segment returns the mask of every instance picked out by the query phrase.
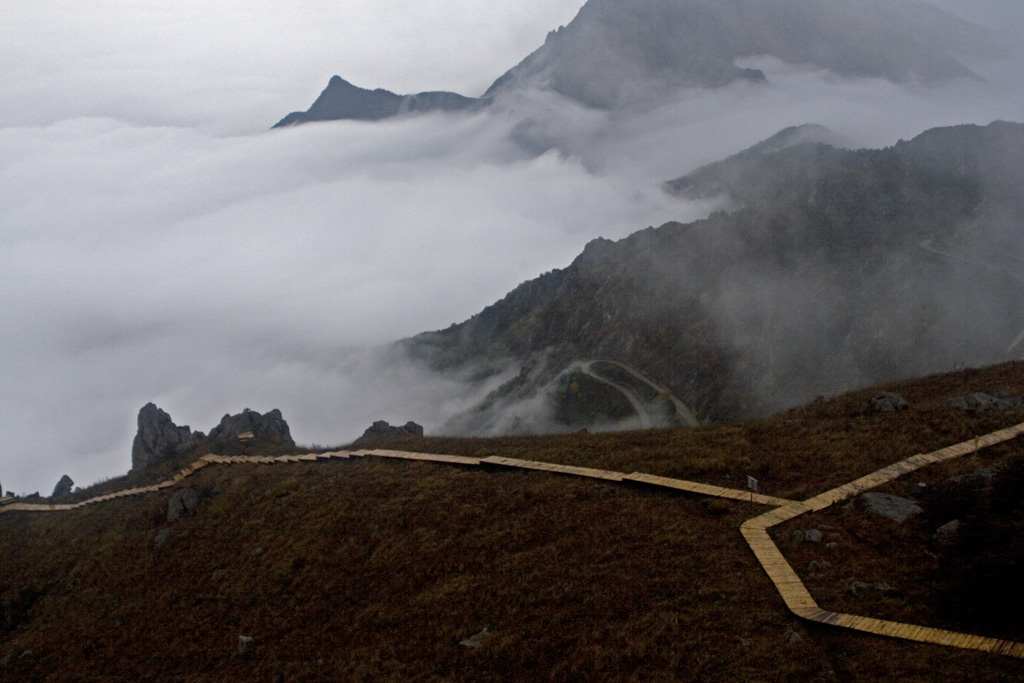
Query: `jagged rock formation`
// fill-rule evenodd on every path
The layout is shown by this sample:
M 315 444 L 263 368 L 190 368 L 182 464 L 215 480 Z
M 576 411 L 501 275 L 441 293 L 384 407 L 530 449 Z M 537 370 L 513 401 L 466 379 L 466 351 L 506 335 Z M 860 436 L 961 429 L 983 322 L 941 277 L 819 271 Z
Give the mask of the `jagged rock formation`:
M 434 111 L 455 111 L 464 110 L 476 105 L 478 101 L 452 92 L 424 92 L 412 95 L 399 95 L 383 89 L 370 90 L 358 87 L 336 75 L 330 79 L 327 87 L 307 111 L 290 113 L 276 124 L 274 128 L 290 126 L 315 121 L 340 120 L 345 119 L 374 121 L 404 114 L 419 114 Z
M 412 421 L 407 422 L 404 426 L 392 426 L 386 421 L 375 421 L 370 427 L 366 429 L 360 439 L 375 439 L 388 437 L 405 436 L 424 436 L 424 431 L 422 426 Z
M 168 414 L 152 403 L 147 403 L 140 411 L 138 417 L 138 430 L 132 446 L 132 471 L 141 471 L 155 462 L 187 452 L 197 446 L 204 437 L 201 432 L 192 432 L 188 426 L 176 426 Z
M 61 478 L 56 485 L 52 494 L 52 498 L 57 499 L 71 494 L 74 482 L 69 476 L 65 474 Z
M 264 415 L 246 408 L 242 413 L 235 415 L 225 415 L 217 426 L 211 430 L 208 438 L 211 450 L 216 453 L 236 453 L 248 447 L 254 450 L 270 450 L 282 446 L 295 446 L 287 423 L 284 419 L 280 410 L 274 409 Z

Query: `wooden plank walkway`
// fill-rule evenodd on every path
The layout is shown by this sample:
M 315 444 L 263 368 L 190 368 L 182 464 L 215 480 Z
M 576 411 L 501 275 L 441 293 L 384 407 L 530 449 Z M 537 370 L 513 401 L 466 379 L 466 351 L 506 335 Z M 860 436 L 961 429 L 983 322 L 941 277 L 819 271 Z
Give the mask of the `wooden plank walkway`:
M 417 461 L 434 462 L 448 464 L 453 464 L 469 466 L 477 466 L 482 462 L 480 458 L 467 457 L 451 455 L 431 454 L 385 450 L 365 450 L 352 454 L 361 457 L 371 456 L 375 457 Z
M 782 506 L 795 502 L 787 499 L 769 496 L 753 492 L 727 488 L 636 472 L 621 477 L 623 481 L 634 482 L 651 486 L 699 494 L 707 496 L 731 499 L 775 507 Z
M 803 501 L 797 501 L 713 485 L 636 472 L 628 473 L 495 456 L 483 458 L 386 450 L 341 451 L 283 456 L 235 456 L 205 455 L 167 480 L 153 485 L 114 492 L 72 504 L 24 503 L 9 497 L 0 498 L 0 513 L 19 511 L 37 512 L 71 510 L 119 498 L 156 492 L 172 488 L 202 468 L 212 465 L 267 464 L 313 462 L 367 457 L 502 469 L 522 469 L 570 475 L 606 481 L 648 486 L 770 506 L 772 510 L 744 522 L 740 528 L 741 533 L 788 608 L 799 617 L 820 623 L 885 636 L 1024 658 L 1024 644 L 980 636 L 829 611 L 818 606 L 802 581 L 769 536 L 769 529 L 806 513 L 821 510 L 929 465 L 976 453 L 981 449 L 1024 435 L 1023 423 L 929 453 L 915 455 Z
M 625 476 L 624 473 L 583 467 L 572 466 L 502 457 L 492 456 L 479 461 L 481 466 L 499 468 L 513 468 L 542 471 L 584 477 L 616 482 L 621 482 Z
M 775 586 L 786 605 L 794 614 L 808 620 L 884 636 L 966 649 L 974 649 L 1024 659 L 1024 643 L 1020 643 L 920 626 L 828 611 L 819 607 L 797 574 L 768 535 L 768 529 L 809 512 L 818 511 L 929 465 L 976 453 L 980 449 L 1012 439 L 1024 433 L 1024 423 L 929 453 L 916 455 L 801 502 L 791 502 L 747 521 L 741 527 L 742 534 L 764 570 Z

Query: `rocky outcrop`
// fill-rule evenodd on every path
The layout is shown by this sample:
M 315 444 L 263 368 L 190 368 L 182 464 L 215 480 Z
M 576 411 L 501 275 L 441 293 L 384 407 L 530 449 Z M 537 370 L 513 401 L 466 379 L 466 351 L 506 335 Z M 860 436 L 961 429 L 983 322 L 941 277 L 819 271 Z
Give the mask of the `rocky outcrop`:
M 201 432 L 192 432 L 188 426 L 177 426 L 168 414 L 152 403 L 147 403 L 140 411 L 138 417 L 138 430 L 132 446 L 132 472 L 143 470 L 155 462 L 188 452 L 197 446 L 204 436 Z
M 237 453 L 247 448 L 270 450 L 284 446 L 295 446 L 289 427 L 280 410 L 274 409 L 263 415 L 247 408 L 237 415 L 225 415 L 217 426 L 211 430 L 208 437 L 211 450 L 216 453 Z
M 909 404 L 903 397 L 898 394 L 890 392 L 880 392 L 873 395 L 865 404 L 863 411 L 864 414 L 872 414 L 903 411 L 909 409 Z
M 65 473 L 61 478 L 56 485 L 52 494 L 52 498 L 61 498 L 71 494 L 74 483 L 72 479 L 67 475 Z
M 386 421 L 376 421 L 368 428 L 364 432 L 360 440 L 367 439 L 376 439 L 390 437 L 413 436 L 423 436 L 424 432 L 423 427 L 414 422 L 410 421 L 402 426 L 392 426 Z
M 331 78 L 327 87 L 307 111 L 290 113 L 276 124 L 274 128 L 284 127 L 316 121 L 339 120 L 353 120 L 374 121 L 405 114 L 416 114 L 434 111 L 455 111 L 467 109 L 477 104 L 478 100 L 450 92 L 424 92 L 412 95 L 401 95 L 382 89 L 368 90 L 354 85 L 336 75 Z
M 1023 404 L 1020 397 L 1006 394 L 994 395 L 980 392 L 976 392 L 967 396 L 951 399 L 946 403 L 951 407 L 956 408 L 977 416 L 985 416 L 1019 407 Z

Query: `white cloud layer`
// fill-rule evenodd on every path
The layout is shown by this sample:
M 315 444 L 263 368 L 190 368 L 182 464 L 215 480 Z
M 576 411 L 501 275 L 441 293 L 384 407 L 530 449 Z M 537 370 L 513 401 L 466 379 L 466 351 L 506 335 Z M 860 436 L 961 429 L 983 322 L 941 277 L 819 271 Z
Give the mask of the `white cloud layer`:
M 889 144 L 935 125 L 1024 118 L 1020 62 L 972 65 L 991 80 L 936 90 L 903 89 L 881 81 L 838 81 L 827 74 L 761 60 L 771 86 L 740 85 L 715 92 L 692 91 L 673 104 L 627 116 L 587 111 L 535 92 L 483 114 L 427 117 L 376 124 L 342 122 L 268 131 L 283 114 L 307 107 L 333 72 L 361 85 L 404 92 L 443 88 L 476 94 L 541 42 L 546 32 L 571 19 L 581 2 L 388 1 L 333 3 L 60 2 L 43 0 L 0 7 L 0 143 L 0 429 L 5 434 L 0 473 L 5 489 L 48 492 L 63 472 L 82 484 L 128 470 L 136 411 L 152 400 L 180 423 L 208 431 L 226 411 L 282 409 L 298 442 L 334 444 L 353 439 L 375 418 L 435 425 L 472 399 L 455 379 L 434 378 L 374 350 L 375 345 L 463 320 L 528 278 L 569 263 L 591 237 L 619 238 L 645 226 L 701 217 L 710 207 L 679 204 L 660 193 L 658 183 L 748 146 L 788 125 L 820 121 L 861 146 Z M 531 159 L 510 138 L 562 148 Z

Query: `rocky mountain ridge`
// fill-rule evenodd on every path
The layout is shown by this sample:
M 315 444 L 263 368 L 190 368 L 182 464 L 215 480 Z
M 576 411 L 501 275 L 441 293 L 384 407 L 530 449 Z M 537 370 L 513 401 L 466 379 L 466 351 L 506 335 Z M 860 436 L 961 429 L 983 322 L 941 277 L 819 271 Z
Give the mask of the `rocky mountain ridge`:
M 629 364 L 691 406 L 701 420 L 720 420 L 764 413 L 852 387 L 971 364 L 1005 361 L 1008 344 L 1024 326 L 1018 226 L 1024 221 L 1024 124 L 997 122 L 990 125 L 934 129 L 885 150 L 844 150 L 813 141 L 779 149 L 775 143 L 667 184 L 677 190 L 713 187 L 726 194 L 733 209 L 690 224 L 671 223 L 643 230 L 617 242 L 595 239 L 572 264 L 525 283 L 465 322 L 401 342 L 410 355 L 440 372 L 473 368 L 481 375 L 519 366 L 523 370 L 477 408 L 457 418 L 448 426 L 455 434 L 578 428 L 587 424 L 558 425 L 551 418 L 570 397 L 573 378 L 565 374 L 575 360 L 602 358 Z
M 353 85 L 335 75 L 308 111 L 290 113 L 274 127 L 337 119 L 371 120 L 434 111 L 459 111 L 487 106 L 510 91 L 537 90 L 555 93 L 584 106 L 602 109 L 618 109 L 655 101 L 686 88 L 718 88 L 737 81 L 766 82 L 763 71 L 738 64 L 744 59 L 769 56 L 790 64 L 806 64 L 849 78 L 883 78 L 899 84 L 916 83 L 932 85 L 958 78 L 978 78 L 960 59 L 964 57 L 997 57 L 1004 54 L 1010 44 L 1007 37 L 958 18 L 924 2 L 910 0 L 846 2 L 838 0 L 735 0 L 726 4 L 715 0 L 589 0 L 570 23 L 549 33 L 543 45 L 497 79 L 479 99 L 448 92 L 433 92 L 402 96 L 382 89 L 368 90 Z

